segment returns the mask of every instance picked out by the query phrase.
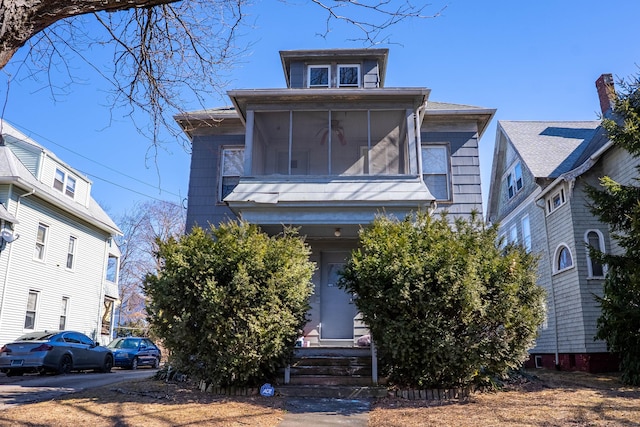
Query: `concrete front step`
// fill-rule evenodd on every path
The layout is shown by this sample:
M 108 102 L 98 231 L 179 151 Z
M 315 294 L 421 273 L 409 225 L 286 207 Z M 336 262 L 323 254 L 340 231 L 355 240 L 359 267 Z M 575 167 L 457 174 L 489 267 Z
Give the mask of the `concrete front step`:
M 321 375 L 344 376 L 367 376 L 371 377 L 372 373 L 371 364 L 365 365 L 346 365 L 342 366 L 324 365 L 304 365 L 296 364 L 291 366 L 290 371 L 291 376 Z
M 316 398 L 346 398 L 350 399 L 367 398 L 386 397 L 388 394 L 387 388 L 378 386 L 359 386 L 337 385 L 281 385 L 275 387 L 276 394 L 287 397 Z

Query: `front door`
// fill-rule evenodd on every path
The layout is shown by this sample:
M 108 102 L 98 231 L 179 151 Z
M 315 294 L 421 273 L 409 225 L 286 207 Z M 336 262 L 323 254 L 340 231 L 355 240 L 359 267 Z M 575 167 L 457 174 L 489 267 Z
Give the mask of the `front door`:
M 339 271 L 344 267 L 348 253 L 324 253 L 322 257 L 321 290 L 321 302 L 320 306 L 321 318 L 321 339 L 328 340 L 353 340 L 353 319 L 358 312 L 352 298 L 351 294 L 338 287 Z

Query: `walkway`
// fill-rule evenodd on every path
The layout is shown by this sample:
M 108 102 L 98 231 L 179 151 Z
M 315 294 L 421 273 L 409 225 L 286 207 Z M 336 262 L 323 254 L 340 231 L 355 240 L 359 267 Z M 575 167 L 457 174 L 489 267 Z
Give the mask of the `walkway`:
M 342 426 L 346 425 L 358 427 L 366 427 L 368 422 L 368 414 L 371 407 L 371 399 L 347 399 L 325 398 L 287 398 L 287 402 L 285 408 L 287 412 L 279 427 L 290 427 L 311 426 L 315 427 Z

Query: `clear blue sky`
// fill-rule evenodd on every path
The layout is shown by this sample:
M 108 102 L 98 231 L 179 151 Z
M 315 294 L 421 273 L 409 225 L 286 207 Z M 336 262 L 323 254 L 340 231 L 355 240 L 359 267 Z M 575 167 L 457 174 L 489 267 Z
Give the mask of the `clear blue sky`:
M 602 73 L 611 73 L 618 79 L 638 73 L 640 61 L 640 35 L 638 31 L 640 1 L 636 0 L 565 0 L 526 2 L 507 0 L 433 0 L 425 12 L 434 13 L 447 6 L 440 17 L 403 23 L 389 30 L 393 44 L 379 46 L 390 48 L 386 87 L 427 87 L 431 89 L 430 100 L 497 108 L 497 114 L 480 142 L 483 197 L 487 197 L 497 120 L 593 120 L 598 118 L 599 105 L 594 83 Z M 4 118 L 77 169 L 88 174 L 94 182 L 93 195 L 113 216 L 123 214 L 137 201 L 144 201 L 151 197 L 179 202 L 187 196 L 190 157 L 177 143 L 147 161 L 149 141 L 138 133 L 123 111 L 110 111 L 101 79 L 77 61 L 74 72 L 83 79 L 68 94 L 53 100 L 44 80 L 13 79 L 6 99 L 8 66 L 0 75 L 0 102 L 5 103 Z M 326 48 L 356 48 L 362 44 L 346 41 L 356 34 L 354 29 L 337 24 L 327 39 L 315 35 L 323 30 L 324 20 L 317 7 L 295 0 L 287 5 L 273 0 L 264 0 L 245 10 L 253 26 L 237 43 L 250 44 L 250 55 L 232 71 L 233 80 L 227 89 L 285 87 L 278 50 Z M 228 105 L 227 98 L 212 102 L 211 107 Z

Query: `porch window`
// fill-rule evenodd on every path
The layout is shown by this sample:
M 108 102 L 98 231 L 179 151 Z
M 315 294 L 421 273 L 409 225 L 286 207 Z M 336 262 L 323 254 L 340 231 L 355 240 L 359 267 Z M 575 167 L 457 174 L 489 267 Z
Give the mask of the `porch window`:
M 436 200 L 450 200 L 449 189 L 450 174 L 449 173 L 449 155 L 447 146 L 432 146 L 422 145 L 422 158 L 423 178 L 427 187 Z
M 254 176 L 277 175 L 389 175 L 407 174 L 409 170 L 406 114 L 406 110 L 356 110 L 323 111 L 256 111 L 254 116 L 252 164 L 250 174 Z

